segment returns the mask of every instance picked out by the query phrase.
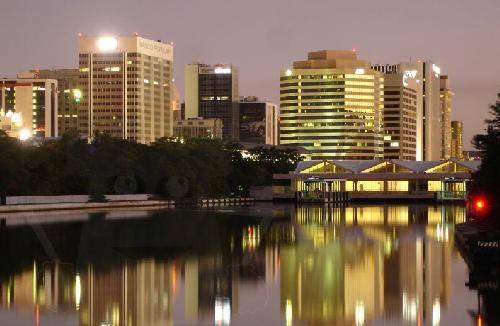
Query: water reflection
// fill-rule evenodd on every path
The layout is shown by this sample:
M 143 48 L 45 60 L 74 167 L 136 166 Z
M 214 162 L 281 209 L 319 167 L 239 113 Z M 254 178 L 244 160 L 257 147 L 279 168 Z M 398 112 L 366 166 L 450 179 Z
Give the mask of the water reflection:
M 215 212 L 149 212 L 126 219 L 111 218 L 105 213 L 88 216 L 76 222 L 65 221 L 42 224 L 17 220 L 0 233 L 0 244 L 5 250 L 0 272 L 0 322 L 6 311 L 15 311 L 15 318 L 30 314 L 35 324 L 51 314 L 75 316 L 74 323 L 81 325 L 171 325 L 179 322 L 194 324 L 201 322 L 219 325 L 239 324 L 254 325 L 258 319 L 264 324 L 363 325 L 382 320 L 394 321 L 398 324 L 438 325 L 448 307 L 452 290 L 452 260 L 458 258 L 453 249 L 454 225 L 465 220 L 465 208 L 458 206 L 416 206 L 359 206 L 341 207 L 305 206 L 299 207 L 287 206 L 262 209 L 255 207 L 227 214 Z M 249 313 L 248 302 L 253 302 L 257 313 Z

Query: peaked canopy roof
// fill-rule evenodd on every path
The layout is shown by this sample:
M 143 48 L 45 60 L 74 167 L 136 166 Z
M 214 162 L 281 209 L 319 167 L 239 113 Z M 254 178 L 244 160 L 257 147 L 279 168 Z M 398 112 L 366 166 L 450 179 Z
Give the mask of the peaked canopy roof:
M 296 173 L 451 173 L 471 173 L 476 171 L 480 168 L 481 161 L 464 161 L 452 160 L 430 161 L 387 160 L 312 160 L 299 162 L 296 168 L 293 172 Z

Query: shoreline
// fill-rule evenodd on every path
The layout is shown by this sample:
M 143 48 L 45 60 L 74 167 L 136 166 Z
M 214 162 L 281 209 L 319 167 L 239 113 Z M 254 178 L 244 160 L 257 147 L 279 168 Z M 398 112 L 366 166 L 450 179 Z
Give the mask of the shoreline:
M 74 203 L 59 203 L 37 204 L 27 204 L 5 205 L 0 205 L 0 213 L 5 214 L 13 213 L 40 212 L 56 211 L 79 210 L 94 210 L 98 209 L 121 208 L 164 208 L 175 207 L 175 202 L 171 200 L 143 200 L 139 201 L 123 201 L 101 202 L 103 203 L 96 202 Z

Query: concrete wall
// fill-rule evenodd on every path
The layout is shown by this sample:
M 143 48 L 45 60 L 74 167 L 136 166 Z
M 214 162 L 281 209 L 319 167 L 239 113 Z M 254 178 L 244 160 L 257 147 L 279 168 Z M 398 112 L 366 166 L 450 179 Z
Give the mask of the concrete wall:
M 85 203 L 89 201 L 89 195 L 68 195 L 66 196 L 17 196 L 7 197 L 6 202 L 7 205 L 32 204 L 46 204 L 69 203 Z M 131 194 L 129 195 L 106 195 L 106 200 L 111 201 L 142 201 L 147 200 L 152 196 L 148 194 Z

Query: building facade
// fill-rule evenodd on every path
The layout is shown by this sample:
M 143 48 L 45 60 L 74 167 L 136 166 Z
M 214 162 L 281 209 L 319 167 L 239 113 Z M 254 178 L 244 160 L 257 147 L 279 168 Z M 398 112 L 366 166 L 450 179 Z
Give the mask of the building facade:
M 394 74 L 400 77 L 389 77 L 389 84 L 393 78 L 401 79 L 402 88 L 410 88 L 414 90 L 411 96 L 405 101 L 413 101 L 412 105 L 415 105 L 416 129 L 410 132 L 415 133 L 416 144 L 415 149 L 415 159 L 419 161 L 422 160 L 439 160 L 442 156 L 442 110 L 440 96 L 440 89 L 441 83 L 440 79 L 441 69 L 431 61 L 411 61 L 401 62 L 397 64 L 379 64 L 372 67 L 385 74 L 385 78 Z M 397 98 L 386 94 L 389 100 L 384 103 L 388 112 L 394 111 L 390 102 L 395 102 Z M 400 118 L 406 119 L 406 124 L 414 118 L 401 111 Z M 397 119 L 393 114 L 387 114 L 386 118 L 393 119 Z M 408 127 L 413 128 L 413 122 Z M 404 121 L 405 120 L 401 120 L 401 125 Z M 387 89 L 391 92 L 395 91 Z M 404 105 L 408 106 L 408 102 Z
M 49 70 L 35 70 L 31 71 L 35 78 L 49 79 L 53 79 L 57 80 L 58 86 L 58 134 L 62 135 L 67 132 L 71 131 L 78 132 L 78 105 L 81 100 L 82 93 L 79 87 L 79 78 L 80 74 L 78 69 L 51 69 Z
M 453 94 L 450 88 L 448 76 L 442 75 L 444 76 L 440 76 L 440 97 L 441 111 L 442 145 L 442 158 L 447 159 L 451 158 L 451 120 L 452 102 L 452 98 Z M 453 157 L 459 159 L 460 157 Z
M 213 65 L 194 63 L 185 66 L 185 119 L 195 118 L 200 117 L 221 119 L 223 124 L 223 138 L 234 141 L 239 141 L 239 100 L 238 69 L 232 65 L 221 64 Z
M 309 159 L 373 159 L 383 158 L 382 114 L 383 106 L 382 92 L 384 84 L 382 74 L 372 69 L 367 61 L 358 60 L 355 51 L 329 51 L 309 52 L 307 60 L 293 62 L 293 68 L 281 71 L 280 80 L 280 144 L 303 147 L 310 152 Z
M 20 113 L 15 113 L 12 111 L 6 112 L 0 109 L 0 130 L 4 131 L 9 137 L 19 138 L 23 140 L 27 137 L 32 136 L 26 132 L 23 134 L 21 134 L 22 126 L 22 122 Z
M 82 99 L 78 106 L 78 126 L 80 134 L 91 139 L 96 133 L 105 133 L 115 137 L 126 139 L 143 143 L 150 143 L 159 138 L 171 136 L 173 132 L 172 115 L 172 83 L 173 45 L 136 36 L 104 37 L 95 37 L 79 36 L 79 52 L 80 85 L 82 92 Z
M 223 139 L 223 127 L 222 120 L 218 119 L 191 118 L 186 120 L 178 120 L 174 122 L 174 137 L 189 138 L 200 138 L 219 139 Z
M 240 141 L 243 142 L 259 143 L 271 145 L 279 145 L 279 111 L 277 105 L 269 102 L 261 101 L 256 97 L 252 96 L 242 97 L 239 106 L 239 111 Z
M 378 200 L 385 199 L 404 200 L 408 199 L 449 200 L 465 200 L 467 196 L 468 186 L 474 172 L 478 171 L 481 161 L 444 160 L 438 161 L 377 160 L 312 160 L 299 162 L 296 169 L 287 174 L 276 174 L 272 177 L 276 180 L 290 180 L 291 189 L 287 193 L 295 193 L 296 201 L 325 202 L 374 199 Z
M 13 116 L 17 126 L 21 128 L 19 132 L 22 133 L 22 138 L 25 139 L 33 137 L 38 138 L 58 137 L 58 123 L 57 119 L 58 113 L 58 104 L 57 81 L 53 79 L 38 79 L 28 75 L 21 75 L 17 79 L 0 79 L 0 111 L 3 111 L 6 116 L 15 113 Z
M 455 159 L 463 159 L 463 123 L 460 121 L 451 121 L 451 157 Z
M 389 159 L 416 160 L 417 156 L 417 119 L 419 105 L 421 105 L 422 97 L 420 88 L 417 82 L 418 66 L 406 63 L 390 66 L 384 66 L 376 65 L 371 68 L 384 73 L 384 101 L 383 122 L 384 144 L 384 158 Z

